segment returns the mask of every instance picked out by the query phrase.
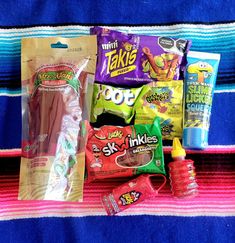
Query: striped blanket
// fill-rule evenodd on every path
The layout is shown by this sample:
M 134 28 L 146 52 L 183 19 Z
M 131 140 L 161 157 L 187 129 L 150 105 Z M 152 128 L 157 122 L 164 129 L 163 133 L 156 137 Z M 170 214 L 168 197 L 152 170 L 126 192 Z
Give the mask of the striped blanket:
M 166 36 L 189 39 L 193 42 L 191 50 L 221 53 L 221 59 L 217 81 L 213 106 L 209 139 L 210 149 L 221 149 L 230 151 L 235 151 L 235 128 L 232 121 L 235 121 L 235 116 L 233 104 L 235 99 L 235 85 L 233 72 L 235 74 L 235 53 L 234 49 L 235 41 L 233 37 L 235 36 L 235 22 L 228 24 L 202 25 L 184 24 L 147 27 L 111 27 L 117 30 L 142 34 Z M 74 37 L 89 34 L 89 27 L 74 25 L 67 26 L 51 27 L 38 27 L 11 29 L 1 29 L 0 34 L 0 52 L 1 56 L 0 69 L 0 101 L 1 105 L 0 128 L 0 155 L 5 156 L 20 156 L 21 128 L 21 105 L 20 101 L 21 97 L 20 62 L 20 48 L 21 38 L 26 37 L 46 37 L 53 36 Z
M 100 201 L 100 195 L 123 183 L 127 179 L 118 179 L 84 184 L 84 203 L 45 201 L 17 201 L 19 178 L 19 170 L 21 134 L 21 91 L 20 68 L 20 43 L 22 37 L 43 37 L 54 36 L 73 37 L 89 34 L 89 26 L 75 24 L 51 25 L 37 26 L 50 22 L 48 15 L 45 23 L 42 19 L 38 20 L 38 25 L 31 27 L 0 27 L 0 234 L 3 242 L 49 242 L 93 242 L 95 238 L 97 242 L 120 242 L 126 240 L 133 242 L 144 242 L 147 238 L 151 242 L 165 241 L 170 242 L 234 242 L 235 238 L 234 224 L 235 220 L 235 128 L 234 124 L 235 118 L 235 23 L 221 14 L 219 16 L 221 21 L 229 20 L 229 23 L 218 23 L 208 24 L 206 14 L 203 19 L 204 23 L 191 23 L 165 24 L 169 22 L 181 22 L 177 19 L 168 20 L 159 15 L 159 22 L 164 24 L 149 26 L 116 26 L 112 28 L 122 31 L 141 34 L 168 36 L 193 40 L 191 50 L 221 53 L 221 59 L 213 103 L 209 141 L 209 147 L 204 151 L 188 151 L 188 157 L 194 160 L 196 168 L 199 187 L 199 196 L 193 199 L 185 200 L 177 200 L 171 196 L 169 182 L 156 198 L 147 200 L 119 214 L 124 217 L 106 217 Z M 170 160 L 170 147 L 164 146 L 166 165 Z M 84 18 L 84 23 L 94 23 L 89 19 Z M 185 16 L 180 20 L 185 22 L 189 21 Z M 152 19 L 147 22 L 142 17 L 142 21 L 151 24 Z M 9 20 L 5 25 L 13 25 Z M 225 4 L 224 10 L 230 11 Z M 33 25 L 28 19 L 27 25 Z M 128 23 L 124 19 L 120 23 Z M 209 12 L 210 18 L 213 13 Z M 121 14 L 118 10 L 116 14 Z M 48 2 L 47 7 L 51 6 Z

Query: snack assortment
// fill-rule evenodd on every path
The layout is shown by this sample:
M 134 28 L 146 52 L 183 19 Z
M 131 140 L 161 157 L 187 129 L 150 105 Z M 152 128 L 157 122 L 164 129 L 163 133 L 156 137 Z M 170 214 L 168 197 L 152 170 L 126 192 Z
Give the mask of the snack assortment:
M 102 195 L 101 199 L 107 214 L 113 215 L 148 198 L 155 197 L 166 181 L 163 148 L 163 140 L 173 140 L 179 144 L 179 139 L 183 138 L 183 146 L 193 149 L 204 149 L 207 145 L 209 124 L 213 93 L 220 55 L 218 54 L 188 52 L 192 41 L 181 39 L 175 39 L 170 37 L 152 36 L 125 33 L 101 27 L 94 27 L 90 29 L 91 36 L 67 39 L 63 38 L 31 38 L 22 40 L 22 103 L 23 125 L 19 199 L 36 199 L 70 201 L 83 201 L 84 170 L 86 165 L 88 183 L 109 178 L 132 177 L 130 181 L 113 189 L 110 193 Z M 195 196 L 198 192 L 193 162 L 182 158 L 169 164 L 172 190 L 174 195 L 179 197 L 183 195 L 182 188 L 193 178 L 196 193 L 190 193 Z M 100 118 L 102 114 L 108 114 L 123 119 L 125 126 L 117 126 L 109 125 L 107 120 Z M 156 191 L 149 179 L 155 176 L 164 178 L 164 182 Z M 190 170 L 181 173 L 181 168 L 186 168 L 191 166 Z M 189 178 L 191 171 L 194 175 Z M 101 126 L 97 125 L 100 120 Z

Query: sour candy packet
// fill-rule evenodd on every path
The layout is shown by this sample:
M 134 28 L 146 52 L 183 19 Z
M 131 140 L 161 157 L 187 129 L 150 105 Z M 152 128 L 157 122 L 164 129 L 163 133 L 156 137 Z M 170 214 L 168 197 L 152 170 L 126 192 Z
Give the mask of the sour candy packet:
M 182 39 L 176 39 L 168 37 L 149 36 L 133 34 L 129 34 L 105 28 L 95 27 L 91 29 L 91 33 L 97 35 L 98 49 L 97 67 L 95 76 L 95 80 L 103 84 L 122 86 L 131 86 L 135 87 L 156 80 L 177 80 L 181 78 L 181 71 L 184 71 L 186 63 L 186 55 L 191 45 L 190 41 Z
M 97 84 L 97 82 L 94 86 L 93 99 L 91 113 L 91 122 L 96 122 L 98 116 L 104 113 L 107 113 L 115 115 L 120 117 L 124 119 L 125 123 L 128 124 L 130 123 L 134 115 L 134 111 L 133 106 L 134 108 L 135 103 L 140 95 L 142 90 L 142 87 L 136 88 L 122 88 L 114 87 L 107 85 Z
M 144 173 L 156 173 L 165 174 L 164 161 L 162 143 L 162 138 L 158 118 L 156 118 L 152 124 L 140 124 L 123 127 L 111 126 L 103 126 L 100 128 L 91 128 L 89 132 L 87 145 L 86 148 L 86 166 L 88 174 L 88 181 L 92 181 L 98 179 L 121 177 L 126 177 Z
M 34 38 L 22 39 L 22 115 L 23 119 L 22 136 L 22 153 L 20 173 L 19 199 L 28 200 L 48 200 L 71 201 L 82 201 L 83 197 L 83 188 L 85 161 L 86 123 L 89 119 L 91 100 L 92 96 L 88 94 L 93 92 L 92 91 L 96 61 L 96 36 L 83 37 L 67 39 L 58 37 L 52 38 Z
M 161 81 L 149 83 L 143 87 L 143 94 L 138 100 L 135 106 L 135 124 L 145 124 L 152 123 L 156 116 L 160 118 L 160 123 L 162 135 L 163 139 L 171 140 L 175 137 L 182 138 L 183 106 L 183 80 L 174 80 L 172 81 L 167 81 L 161 82 Z

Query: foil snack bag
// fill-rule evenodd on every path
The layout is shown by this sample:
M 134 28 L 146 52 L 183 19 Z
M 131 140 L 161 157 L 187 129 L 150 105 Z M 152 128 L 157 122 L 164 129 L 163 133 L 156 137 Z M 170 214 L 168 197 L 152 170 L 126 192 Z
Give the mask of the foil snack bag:
M 175 39 L 168 37 L 149 36 L 133 34 L 129 34 L 105 28 L 95 27 L 91 29 L 91 33 L 97 35 L 98 49 L 97 69 L 96 70 L 95 80 L 100 83 L 104 84 L 120 86 L 131 86 L 135 87 L 156 80 L 177 80 L 181 78 L 181 71 L 184 71 L 186 63 L 186 55 L 191 45 L 190 41 L 182 39 Z
M 86 148 L 86 166 L 88 174 L 88 181 L 92 181 L 97 179 L 101 179 L 119 177 L 126 177 L 146 173 L 156 173 L 165 174 L 161 132 L 158 118 L 156 118 L 152 124 L 140 124 L 123 127 L 111 126 L 103 126 L 100 128 L 91 128 L 89 132 L 87 145 Z
M 22 109 L 23 124 L 22 131 L 22 153 L 20 173 L 19 199 L 31 200 L 83 201 L 83 190 L 85 159 L 86 124 L 89 119 L 90 110 L 92 95 L 89 95 L 92 91 L 96 61 L 96 36 L 83 37 L 67 39 L 58 37 L 46 38 L 34 38 L 22 39 Z
M 136 88 L 122 88 L 99 84 L 95 83 L 94 86 L 93 99 L 91 113 L 91 122 L 96 122 L 98 116 L 104 113 L 109 113 L 123 118 L 126 124 L 130 123 L 134 115 L 134 107 L 136 102 L 141 95 L 142 87 Z
M 171 140 L 175 137 L 182 138 L 183 114 L 183 80 L 174 80 L 172 81 L 162 81 L 152 82 L 144 86 L 142 95 L 139 99 L 135 106 L 135 124 L 145 124 L 152 123 L 156 116 L 160 118 L 160 124 L 161 128 L 162 136 L 164 140 Z

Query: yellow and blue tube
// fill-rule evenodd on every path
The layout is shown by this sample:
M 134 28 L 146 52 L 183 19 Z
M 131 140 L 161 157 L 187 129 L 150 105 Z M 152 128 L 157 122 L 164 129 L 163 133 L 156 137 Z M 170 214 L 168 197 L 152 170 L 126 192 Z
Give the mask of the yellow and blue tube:
M 220 58 L 220 54 L 200 52 L 191 51 L 188 53 L 187 60 L 188 62 L 186 68 L 184 86 L 185 95 L 184 100 L 184 116 L 183 139 L 183 147 L 190 149 L 205 149 L 208 145 L 208 135 L 210 123 L 211 110 L 214 91 Z

